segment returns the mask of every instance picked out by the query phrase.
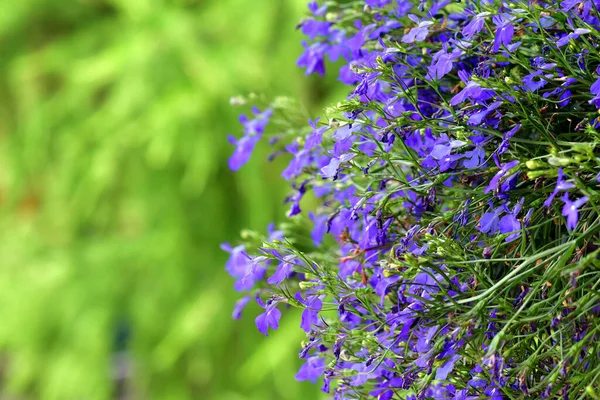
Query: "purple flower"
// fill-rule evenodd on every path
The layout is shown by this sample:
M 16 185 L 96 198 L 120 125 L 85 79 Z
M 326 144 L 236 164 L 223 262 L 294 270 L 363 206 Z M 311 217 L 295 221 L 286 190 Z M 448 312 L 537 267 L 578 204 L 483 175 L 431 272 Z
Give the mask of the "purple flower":
M 317 1 L 313 1 L 308 4 L 309 11 L 314 15 L 317 16 L 321 16 L 325 15 L 327 9 L 327 5 L 324 5 L 320 7 L 319 6 Z
M 241 316 L 243 310 L 250 300 L 250 296 L 244 296 L 237 301 L 235 305 L 234 310 L 232 314 L 232 318 L 236 320 L 240 320 Z
M 425 78 L 429 80 L 440 79 L 452 70 L 452 63 L 454 58 L 455 58 L 452 54 L 448 54 L 445 50 L 441 50 L 435 54 L 429 67 L 428 72 Z
M 463 28 L 462 33 L 466 40 L 470 40 L 483 29 L 485 21 L 485 17 L 489 16 L 491 14 L 488 12 L 483 12 L 474 16 L 468 24 Z
M 266 310 L 261 314 L 256 317 L 255 322 L 258 330 L 266 336 L 268 336 L 268 329 L 270 328 L 277 331 L 279 325 L 279 321 L 281 317 L 281 312 L 276 308 L 278 303 L 278 299 L 269 299 L 266 304 L 258 297 L 256 297 L 256 302 Z
M 336 181 L 339 170 L 341 163 L 348 161 L 356 155 L 351 153 L 349 154 L 344 154 L 339 157 L 332 157 L 329 163 L 325 167 L 321 168 L 321 173 L 323 178 L 331 178 Z
M 594 104 L 595 106 L 600 108 L 600 78 L 599 78 L 591 85 L 590 89 L 591 95 L 592 93 L 595 97 L 587 102 L 590 104 Z
M 499 230 L 499 226 L 500 220 L 499 215 L 504 211 L 502 207 L 499 207 L 492 212 L 484 213 L 479 222 L 479 230 L 484 233 L 492 235 Z
M 329 34 L 329 30 L 331 26 L 331 23 L 326 21 L 321 21 L 312 19 L 308 19 L 301 23 L 302 33 L 310 38 L 310 40 L 314 40 L 318 36 L 326 36 Z
M 319 356 L 312 356 L 307 359 L 305 363 L 301 366 L 299 370 L 295 376 L 296 380 L 303 381 L 308 380 L 314 383 L 317 383 L 318 378 L 322 376 L 325 370 L 325 363 L 324 359 Z
M 448 374 L 453 370 L 455 363 L 462 358 L 458 355 L 453 355 L 440 367 L 437 369 L 435 379 L 438 380 L 446 380 L 448 376 Z
M 267 283 L 273 285 L 274 283 L 278 288 L 280 284 L 291 275 L 293 268 L 294 263 L 297 261 L 292 255 L 288 255 L 284 257 L 284 261 L 280 263 L 277 267 L 275 272 L 272 276 L 267 279 Z
M 502 141 L 497 151 L 496 150 L 496 154 L 500 155 L 504 153 L 508 150 L 510 142 L 510 140 L 514 135 L 521 127 L 521 124 L 516 124 L 512 129 L 507 132 L 504 133 Z
M 510 242 L 519 237 L 520 235 L 521 224 L 520 223 L 515 216 L 516 214 L 508 214 L 502 217 L 499 223 L 499 228 L 500 232 L 504 234 L 509 233 L 513 233 L 506 238 L 506 242 Z
M 389 4 L 391 0 L 365 0 L 365 4 L 370 6 L 372 7 L 376 7 L 380 8 L 385 6 L 385 5 Z
M 305 307 L 302 314 L 300 327 L 307 333 L 310 332 L 313 325 L 317 325 L 319 323 L 318 314 L 322 308 L 322 301 L 318 296 L 314 295 L 308 295 L 305 301 L 300 292 L 296 292 L 295 298 Z
M 573 32 L 568 34 L 569 35 L 564 36 L 556 42 L 557 46 L 560 47 L 564 46 L 564 45 L 568 44 L 571 39 L 576 39 L 581 35 L 586 34 L 592 32 L 588 29 L 578 28 Z
M 310 119 L 307 121 L 313 130 L 311 134 L 307 138 L 305 143 L 304 150 L 307 151 L 311 150 L 321 145 L 322 137 L 323 133 L 329 128 L 327 126 L 317 127 L 320 118 L 316 118 L 314 121 Z
M 309 218 L 313 221 L 314 225 L 313 229 L 311 233 L 311 238 L 315 246 L 318 247 L 322 242 L 327 229 L 327 225 L 326 223 L 329 216 L 325 214 L 323 215 L 316 215 L 309 211 Z
M 481 87 L 477 82 L 469 81 L 464 89 L 463 89 L 451 99 L 450 103 L 452 106 L 456 106 L 462 103 L 468 99 L 475 101 L 484 101 L 488 99 L 494 95 L 494 91 L 490 89 L 486 89 Z
M 479 111 L 471 115 L 468 120 L 468 124 L 471 125 L 480 125 L 485 118 L 503 104 L 501 103 L 503 102 L 495 102 L 490 105 L 491 106 L 486 107 Z
M 429 27 L 435 24 L 431 21 L 424 21 L 420 22 L 416 16 L 409 14 L 409 18 L 415 23 L 419 25 L 410 29 L 410 31 L 403 36 L 402 41 L 404 43 L 409 43 L 420 42 L 425 40 L 429 32 Z
M 232 247 L 227 243 L 221 244 L 221 249 L 230 253 L 230 257 L 227 262 L 225 268 L 228 273 L 233 277 L 237 279 L 234 285 L 234 290 L 239 291 L 250 290 L 258 280 L 262 279 L 266 269 L 262 263 L 256 261 L 247 254 L 243 245 Z
M 577 226 L 579 214 L 579 208 L 588 201 L 588 197 L 582 197 L 577 200 L 573 202 L 569 199 L 568 193 L 565 193 L 561 199 L 565 203 L 562 210 L 562 214 L 567 220 L 567 228 L 572 231 Z
M 256 118 L 250 120 L 244 113 L 240 117 L 240 121 L 244 127 L 244 131 L 245 135 L 237 141 L 231 134 L 228 138 L 231 144 L 235 145 L 236 147 L 233 154 L 229 159 L 229 166 L 231 170 L 236 171 L 248 161 L 251 156 L 256 144 L 260 139 L 269 120 L 272 114 L 272 110 L 268 109 L 261 113 L 257 108 L 252 108 Z
M 309 45 L 305 42 L 302 43 L 305 48 L 304 53 L 298 58 L 297 63 L 298 67 L 306 68 L 305 74 L 309 75 L 315 72 L 323 77 L 325 70 L 324 57 L 328 48 L 327 44 L 321 43 L 316 43 Z
M 551 195 L 547 198 L 543 204 L 546 207 L 550 207 L 552 202 L 555 197 L 560 191 L 564 191 L 575 187 L 576 186 L 572 183 L 564 181 L 565 176 L 563 173 L 562 168 L 558 168 L 558 174 L 557 183 L 555 188 Z
M 519 164 L 519 160 L 514 160 L 505 164 L 504 167 L 500 165 L 496 154 L 494 154 L 494 159 L 497 166 L 501 169 L 495 175 L 492 179 L 489 184 L 484 191 L 484 193 L 489 193 L 489 192 L 497 190 L 501 179 L 513 168 Z
M 514 34 L 514 28 L 512 24 L 514 17 L 509 15 L 504 14 L 502 15 L 495 15 L 492 19 L 497 28 L 496 30 L 494 42 L 493 47 L 493 52 L 496 53 L 499 51 L 501 45 L 508 46 Z

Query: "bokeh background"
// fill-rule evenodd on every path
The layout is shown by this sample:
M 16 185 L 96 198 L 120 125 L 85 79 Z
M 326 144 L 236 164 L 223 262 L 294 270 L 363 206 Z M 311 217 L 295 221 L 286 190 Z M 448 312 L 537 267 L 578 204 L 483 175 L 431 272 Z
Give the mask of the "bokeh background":
M 231 321 L 231 311 L 238 296 L 223 268 L 227 255 L 218 248 L 221 241 L 235 242 L 244 227 L 263 231 L 269 222 L 284 219 L 286 185 L 279 177 L 280 167 L 263 162 L 269 149 L 261 147 L 253 160 L 236 174 L 228 171 L 226 162 L 233 149 L 225 135 L 242 132 L 236 118 L 242 110 L 230 107 L 228 98 L 253 91 L 269 98 L 281 94 L 300 99 L 314 117 L 336 86 L 334 76 L 323 80 L 306 77 L 295 65 L 302 37 L 294 28 L 306 11 L 307 0 L 1 0 L 0 5 L 0 399 L 205 399 L 209 400 L 320 399 L 319 387 L 295 382 L 301 333 L 298 315 L 285 314 L 280 330 L 266 339 L 253 327 L 257 306 L 248 308 L 242 321 Z

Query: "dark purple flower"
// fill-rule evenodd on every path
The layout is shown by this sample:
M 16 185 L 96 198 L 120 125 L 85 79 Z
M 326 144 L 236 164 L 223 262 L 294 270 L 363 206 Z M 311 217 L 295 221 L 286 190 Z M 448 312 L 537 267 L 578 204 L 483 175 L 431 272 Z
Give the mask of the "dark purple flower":
M 521 124 L 516 124 L 512 129 L 504 133 L 502 141 L 497 151 L 496 150 L 496 154 L 500 155 L 504 153 L 508 150 L 510 144 L 510 140 L 521 127 Z

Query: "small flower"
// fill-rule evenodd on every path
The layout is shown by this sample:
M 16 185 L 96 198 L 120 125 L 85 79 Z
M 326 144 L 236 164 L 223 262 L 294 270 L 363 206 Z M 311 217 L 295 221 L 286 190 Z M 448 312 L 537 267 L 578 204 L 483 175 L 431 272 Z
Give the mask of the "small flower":
M 323 178 L 327 179 L 328 178 L 332 178 L 333 180 L 337 180 L 340 165 L 344 162 L 348 161 L 353 158 L 354 158 L 355 154 L 350 153 L 348 154 L 342 154 L 339 158 L 335 156 L 331 158 L 330 162 L 325 167 L 321 168 L 321 173 Z
M 403 36 L 402 41 L 404 43 L 408 43 L 421 42 L 425 40 L 429 32 L 429 27 L 435 24 L 431 21 L 424 21 L 420 22 L 416 16 L 409 14 L 409 18 L 415 23 L 419 26 L 411 28 L 409 32 Z
M 579 208 L 588 201 L 588 197 L 582 197 L 577 200 L 573 202 L 569 199 L 568 193 L 565 193 L 561 199 L 565 203 L 562 210 L 562 214 L 567 220 L 567 228 L 572 231 L 577 226 L 579 214 Z
M 592 32 L 588 29 L 578 28 L 573 32 L 568 34 L 569 35 L 564 36 L 556 42 L 557 46 L 560 47 L 564 46 L 564 45 L 568 44 L 571 39 L 576 39 L 581 35 L 586 34 Z
M 489 193 L 489 192 L 497 190 L 501 179 L 513 168 L 520 164 L 518 160 L 514 160 L 505 164 L 504 166 L 501 166 L 495 153 L 494 155 L 494 160 L 496 164 L 500 169 L 492 179 L 489 184 L 484 191 L 484 193 Z
M 495 16 L 492 19 L 497 28 L 496 30 L 494 42 L 493 47 L 493 52 L 496 53 L 499 51 L 501 45 L 508 46 L 514 34 L 514 27 L 511 25 L 515 17 L 504 14 Z
M 483 29 L 485 21 L 485 17 L 489 16 L 491 14 L 488 12 L 483 12 L 474 16 L 470 22 L 463 28 L 462 33 L 466 40 L 470 40 Z
M 555 197 L 560 191 L 564 191 L 575 187 L 576 186 L 572 183 L 564 181 L 565 176 L 563 173 L 562 168 L 558 168 L 558 174 L 557 183 L 555 188 L 551 195 L 544 201 L 543 205 L 546 207 L 550 207 L 552 202 Z
M 257 142 L 261 139 L 262 134 L 272 114 L 272 109 L 268 109 L 261 113 L 257 108 L 253 108 L 253 112 L 255 115 L 255 119 L 249 119 L 246 115 L 242 114 L 240 117 L 240 121 L 244 127 L 244 131 L 245 135 L 237 141 L 231 134 L 228 138 L 229 142 L 236 147 L 233 154 L 229 159 L 229 166 L 231 170 L 236 171 L 240 169 L 250 158 Z
M 258 330 L 266 336 L 268 336 L 268 329 L 270 328 L 277 331 L 279 325 L 279 321 L 281 317 L 281 312 L 276 308 L 279 301 L 280 300 L 272 298 L 268 300 L 266 304 L 257 296 L 256 300 L 259 305 L 266 310 L 261 314 L 256 317 L 255 322 Z
M 305 307 L 302 314 L 300 327 L 307 333 L 310 332 L 313 325 L 317 325 L 319 323 L 318 314 L 322 308 L 322 301 L 318 296 L 314 295 L 307 295 L 306 300 L 305 300 L 300 292 L 296 292 L 295 298 Z
M 267 283 L 273 285 L 279 286 L 282 282 L 290 276 L 293 270 L 293 266 L 296 261 L 293 255 L 288 255 L 284 257 L 284 261 L 280 263 L 277 267 L 275 272 L 272 276 L 267 279 Z
M 250 296 L 244 296 L 237 301 L 235 305 L 234 310 L 232 314 L 232 318 L 238 321 L 241 317 L 242 312 L 245 307 L 249 302 L 250 300 Z
M 318 378 L 322 376 L 325 370 L 325 360 L 318 355 L 316 356 L 309 357 L 306 361 L 301 367 L 295 376 L 296 380 L 301 381 L 309 380 L 314 383 L 317 383 Z

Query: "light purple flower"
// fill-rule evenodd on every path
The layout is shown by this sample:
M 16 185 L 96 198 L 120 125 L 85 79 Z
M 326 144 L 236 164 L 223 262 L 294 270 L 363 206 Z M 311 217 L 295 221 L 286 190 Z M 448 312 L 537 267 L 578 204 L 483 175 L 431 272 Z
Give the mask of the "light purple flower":
M 269 328 L 277 330 L 279 325 L 279 321 L 281 317 L 281 312 L 276 308 L 279 301 L 276 299 L 270 299 L 265 303 L 258 297 L 256 297 L 256 302 L 266 310 L 255 318 L 255 323 L 258 330 L 266 336 L 268 336 L 268 332 Z
M 558 168 L 558 174 L 557 183 L 554 190 L 551 195 L 547 198 L 543 204 L 546 207 L 550 207 L 553 200 L 560 191 L 568 190 L 575 187 L 574 183 L 566 182 L 564 179 L 565 175 L 563 173 L 562 168 Z
M 562 210 L 562 214 L 567 220 L 567 228 L 572 231 L 577 226 L 579 214 L 579 208 L 588 201 L 588 197 L 582 197 L 577 200 L 573 202 L 569 199 L 568 193 L 565 193 L 561 199 L 565 203 Z
M 418 25 L 410 29 L 410 31 L 403 36 L 402 41 L 404 43 L 409 43 L 420 42 L 425 40 L 429 32 L 429 27 L 435 24 L 431 21 L 423 21 L 419 22 L 418 18 L 410 13 L 409 18 Z

